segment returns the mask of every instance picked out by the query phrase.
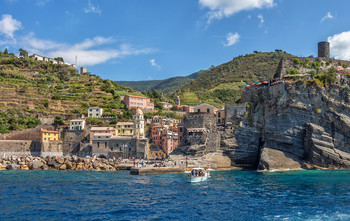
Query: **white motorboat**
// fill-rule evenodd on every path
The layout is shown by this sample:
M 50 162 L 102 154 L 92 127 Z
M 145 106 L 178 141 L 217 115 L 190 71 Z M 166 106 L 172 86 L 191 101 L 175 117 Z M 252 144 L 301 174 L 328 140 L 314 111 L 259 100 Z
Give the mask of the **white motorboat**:
M 189 174 L 190 182 L 197 182 L 206 181 L 210 175 L 209 171 L 206 170 L 202 168 L 193 168 L 191 172 Z

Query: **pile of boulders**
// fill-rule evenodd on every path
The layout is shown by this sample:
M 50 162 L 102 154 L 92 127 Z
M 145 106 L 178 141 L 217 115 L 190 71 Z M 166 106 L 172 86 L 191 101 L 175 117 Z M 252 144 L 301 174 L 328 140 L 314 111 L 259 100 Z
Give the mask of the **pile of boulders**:
M 20 157 L 12 156 L 8 157 L 0 158 L 0 170 L 84 170 L 107 171 L 114 171 L 118 169 L 118 162 L 112 159 L 98 158 L 93 158 L 89 157 L 85 158 L 75 157 L 77 156 L 69 157 L 51 157 L 49 156 L 45 158 L 39 157 Z

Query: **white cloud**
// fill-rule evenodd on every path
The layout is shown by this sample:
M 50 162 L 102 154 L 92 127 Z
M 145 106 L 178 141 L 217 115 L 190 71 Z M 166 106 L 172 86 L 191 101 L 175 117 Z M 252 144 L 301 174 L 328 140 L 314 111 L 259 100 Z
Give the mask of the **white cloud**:
M 208 18 L 207 22 L 209 25 L 212 21 L 221 19 L 224 17 L 228 17 L 234 14 L 244 10 L 251 10 L 257 8 L 273 7 L 274 5 L 274 0 L 199 0 L 199 4 L 204 8 L 209 8 L 210 11 L 207 14 Z
M 265 21 L 264 22 L 264 18 L 262 14 L 260 14 L 256 17 L 258 17 L 260 23 L 259 24 L 260 28 L 262 26 Z
M 36 38 L 32 32 L 29 35 L 19 39 L 19 43 L 20 47 L 25 48 L 29 53 L 33 53 L 54 58 L 55 57 L 62 57 L 66 62 L 71 63 L 75 63 L 75 56 L 78 56 L 78 65 L 94 65 L 102 63 L 114 58 L 122 58 L 126 56 L 138 55 L 143 54 L 147 54 L 155 52 L 157 50 L 150 48 L 136 48 L 129 44 L 121 44 L 117 49 L 113 48 L 106 47 L 100 48 L 114 42 L 114 39 L 110 37 L 108 38 L 98 36 L 94 38 L 90 39 L 86 39 L 81 42 L 72 45 L 65 43 L 58 43 L 53 41 L 41 39 Z
M 346 31 L 348 32 L 343 32 L 339 34 L 336 34 L 332 36 L 328 37 L 328 42 L 330 42 L 330 47 L 331 53 L 336 59 L 349 60 L 350 60 L 350 31 Z
M 328 19 L 332 19 L 334 16 L 330 13 L 332 12 L 328 12 L 321 20 L 321 24 L 322 23 L 326 20 Z
M 235 44 L 239 41 L 240 36 L 237 32 L 233 34 L 233 32 L 232 34 L 231 32 L 227 34 L 226 36 L 226 40 L 227 42 L 222 44 L 225 46 L 226 47 L 231 46 Z
M 96 6 L 92 4 L 90 0 L 88 0 L 88 7 L 86 8 L 84 8 L 85 13 L 96 13 L 100 15 L 101 15 L 101 11 L 99 7 L 100 6 Z
M 11 15 L 7 14 L 6 14 L 2 16 L 2 20 L 0 20 L 0 34 L 4 35 L 7 37 L 12 38 L 14 37 L 13 33 L 21 28 L 22 26 L 21 22 L 15 19 L 13 19 Z
M 157 68 L 158 69 L 162 68 L 160 67 L 161 66 L 157 64 L 154 58 L 150 60 L 151 67 L 152 66 L 153 66 Z

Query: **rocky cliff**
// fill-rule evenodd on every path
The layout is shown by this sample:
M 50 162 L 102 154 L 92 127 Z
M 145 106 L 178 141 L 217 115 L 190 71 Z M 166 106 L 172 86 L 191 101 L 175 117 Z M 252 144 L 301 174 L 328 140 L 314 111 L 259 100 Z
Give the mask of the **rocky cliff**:
M 306 81 L 302 80 L 286 82 L 269 88 L 262 88 L 252 91 L 243 94 L 243 100 L 250 103 L 251 108 L 248 117 L 248 125 L 242 128 L 245 131 L 256 129 L 259 133 L 252 133 L 250 137 L 257 137 L 254 139 L 259 140 L 258 148 L 259 150 L 258 169 L 273 169 L 288 168 L 292 169 L 316 167 L 337 168 L 349 168 L 350 164 L 350 107 L 349 103 L 350 87 L 349 88 L 350 79 L 348 75 L 338 74 L 334 83 L 324 87 L 320 87 L 313 85 L 308 85 Z

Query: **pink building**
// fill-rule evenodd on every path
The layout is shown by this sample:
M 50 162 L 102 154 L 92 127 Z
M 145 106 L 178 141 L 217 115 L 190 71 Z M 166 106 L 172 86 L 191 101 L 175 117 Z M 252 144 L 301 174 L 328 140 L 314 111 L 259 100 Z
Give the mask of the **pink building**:
M 193 107 L 186 105 L 178 105 L 178 111 L 187 112 L 193 112 Z
M 204 103 L 202 104 L 201 104 L 193 108 L 194 110 L 194 112 L 205 113 L 216 114 L 216 113 L 218 109 L 218 108 L 215 107 L 211 105 Z
M 154 110 L 154 105 L 151 101 L 150 103 L 150 98 L 140 96 L 132 95 L 125 95 L 124 98 L 124 103 L 128 109 L 130 109 L 140 107 L 141 109 L 148 110 Z

